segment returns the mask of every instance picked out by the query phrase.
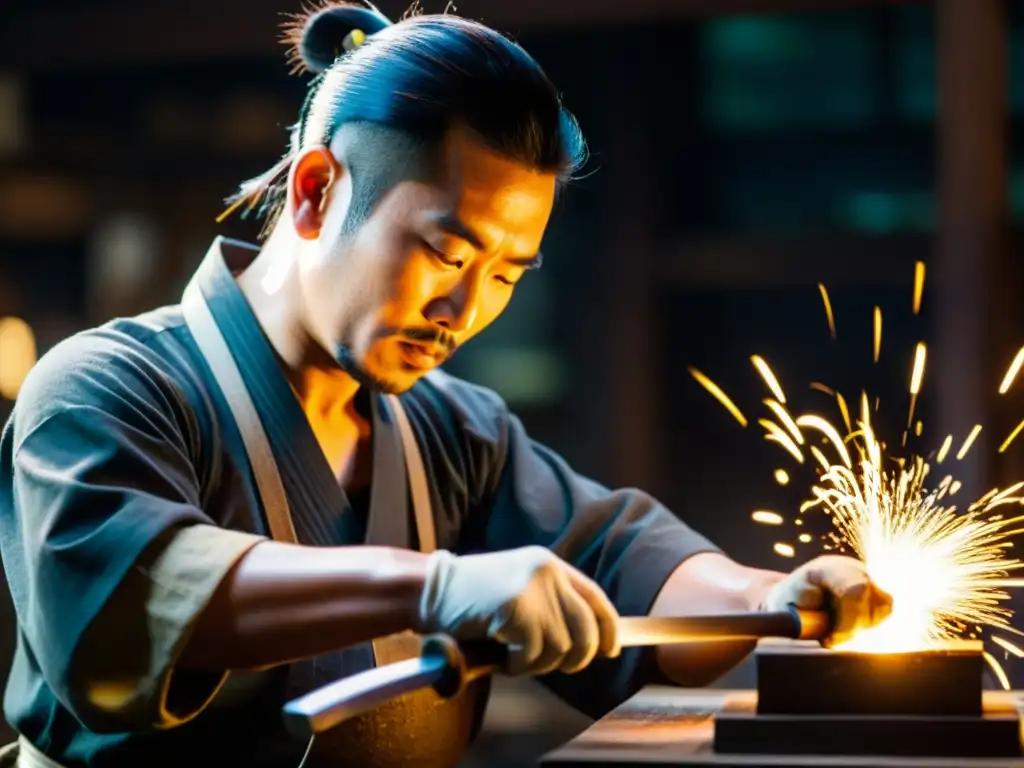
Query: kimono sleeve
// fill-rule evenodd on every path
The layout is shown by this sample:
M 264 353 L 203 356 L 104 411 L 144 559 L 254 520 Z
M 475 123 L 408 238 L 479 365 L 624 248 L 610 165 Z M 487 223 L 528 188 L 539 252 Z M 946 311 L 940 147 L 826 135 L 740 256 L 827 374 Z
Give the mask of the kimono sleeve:
M 23 640 L 44 681 L 64 707 L 95 732 L 113 732 L 172 725 L 195 715 L 223 683 L 223 674 L 173 672 L 173 660 L 187 638 L 188 616 L 176 616 L 174 630 L 149 611 L 158 601 L 143 588 L 122 589 L 125 582 L 139 583 L 138 573 L 160 563 L 162 550 L 186 527 L 214 523 L 199 507 L 199 487 L 193 459 L 197 439 L 182 397 L 147 348 L 130 340 L 84 335 L 67 340 L 43 358 L 27 379 L 0 444 L 0 545 Z M 202 588 L 208 593 L 242 551 L 220 547 L 229 557 L 206 562 L 209 570 Z M 104 635 L 84 642 L 106 605 L 116 605 L 118 616 L 103 621 Z M 181 598 L 195 613 L 205 605 Z M 166 589 L 196 587 L 183 581 Z M 103 680 L 87 670 L 104 669 Z
M 544 545 L 595 580 L 604 590 L 622 616 L 646 615 L 669 576 L 691 555 L 719 549 L 646 492 L 632 488 L 612 490 L 575 472 L 559 454 L 531 439 L 519 419 L 504 409 L 499 411 L 502 450 L 497 451 L 496 482 L 487 504 L 489 508 L 484 536 L 486 548 L 497 550 L 530 545 Z M 570 675 L 558 673 L 543 678 L 544 684 L 569 704 L 594 718 L 605 713 L 649 683 L 664 682 L 657 668 L 652 649 L 625 649 L 617 660 L 598 659 L 583 671 Z

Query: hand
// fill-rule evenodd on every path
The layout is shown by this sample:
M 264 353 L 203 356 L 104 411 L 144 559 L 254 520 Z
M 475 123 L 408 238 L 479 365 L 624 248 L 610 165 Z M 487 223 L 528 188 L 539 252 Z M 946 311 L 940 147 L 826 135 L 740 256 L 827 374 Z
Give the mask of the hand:
M 612 656 L 619 655 L 618 612 L 596 583 L 543 547 L 534 546 L 480 555 L 455 556 L 445 551 L 437 551 L 429 557 L 426 583 L 421 600 L 418 632 L 443 632 L 459 640 L 490 638 L 509 646 L 509 662 L 505 673 L 538 675 L 557 670 L 569 673 L 585 668 L 597 654 Z
M 848 639 L 860 629 L 876 625 L 889 616 L 892 610 L 892 597 L 871 580 L 862 562 L 853 558 L 826 554 L 801 566 L 773 586 L 764 601 L 764 609 L 770 611 L 785 610 L 791 603 L 798 608 L 811 610 L 829 607 L 834 613 L 834 630 L 827 644 L 836 645 Z

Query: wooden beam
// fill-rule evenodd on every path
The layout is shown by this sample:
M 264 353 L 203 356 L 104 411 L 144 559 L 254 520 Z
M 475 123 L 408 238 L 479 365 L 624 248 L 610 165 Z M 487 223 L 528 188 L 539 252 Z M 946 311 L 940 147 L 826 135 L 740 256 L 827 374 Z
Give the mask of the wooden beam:
M 656 253 L 654 197 L 651 183 L 656 161 L 649 137 L 652 93 L 633 84 L 629 68 L 650 66 L 653 47 L 638 40 L 629 40 L 605 54 L 596 50 L 592 53 L 594 77 L 602 82 L 608 104 L 631 103 L 631 109 L 607 110 L 595 130 L 599 155 L 605 158 L 600 181 L 595 225 L 600 233 L 595 251 L 586 257 L 591 264 L 572 286 L 588 293 L 575 321 L 580 324 L 578 387 L 583 404 L 578 431 L 589 449 L 586 463 L 603 482 L 613 487 L 639 487 L 658 494 L 658 475 L 664 460 L 659 442 L 657 332 L 651 298 Z M 607 29 L 598 39 L 614 42 L 615 32 Z
M 963 435 L 979 422 L 989 434 L 987 440 L 981 440 L 958 467 L 958 477 L 970 498 L 976 498 L 996 480 L 995 450 L 1014 424 L 998 415 L 999 398 L 996 393 L 1002 371 L 1012 358 L 1017 311 L 1011 292 L 1019 284 L 1008 256 L 1008 218 L 1006 192 L 1007 138 L 1005 3 L 1001 0 L 937 0 L 937 45 L 939 97 L 938 133 L 939 223 L 933 283 L 933 299 L 943 310 L 935 314 L 936 345 L 934 379 L 938 392 L 938 418 L 940 431 Z
M 20 70 L 49 71 L 82 66 L 98 66 L 171 60 L 281 55 L 278 33 L 283 13 L 299 9 L 299 0 L 220 0 L 214 3 L 195 0 L 150 0 L 134 3 L 71 5 L 59 8 L 37 5 L 35 9 L 13 14 L 0 31 L 0 57 Z M 485 0 L 459 0 L 458 13 L 512 33 L 535 28 L 678 21 L 707 15 L 790 11 L 820 11 L 858 7 L 908 4 L 925 0 L 671 0 Z M 408 0 L 378 0 L 378 5 L 394 19 L 400 16 Z M 432 10 L 441 11 L 444 0 L 426 4 Z

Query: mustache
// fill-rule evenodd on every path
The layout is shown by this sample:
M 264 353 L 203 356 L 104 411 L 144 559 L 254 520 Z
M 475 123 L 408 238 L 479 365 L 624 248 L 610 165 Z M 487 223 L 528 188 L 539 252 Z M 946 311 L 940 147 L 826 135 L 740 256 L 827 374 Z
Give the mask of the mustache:
M 440 347 L 444 352 L 446 356 L 451 356 L 456 350 L 458 346 L 454 335 L 442 328 L 406 328 L 402 329 L 391 329 L 381 335 L 395 336 L 410 342 Z

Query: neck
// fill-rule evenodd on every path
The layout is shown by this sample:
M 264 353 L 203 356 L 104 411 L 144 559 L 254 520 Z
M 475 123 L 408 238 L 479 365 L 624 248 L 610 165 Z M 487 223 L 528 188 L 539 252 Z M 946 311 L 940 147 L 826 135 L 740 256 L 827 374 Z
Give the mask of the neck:
M 342 370 L 311 334 L 303 319 L 294 253 L 300 243 L 290 242 L 286 234 L 276 228 L 252 264 L 240 275 L 238 282 L 260 325 L 282 363 L 284 371 L 306 414 L 322 418 L 331 415 L 355 415 L 353 400 L 361 385 Z

